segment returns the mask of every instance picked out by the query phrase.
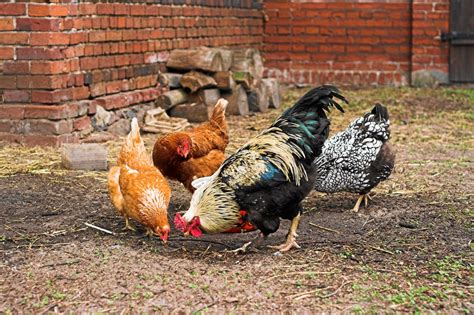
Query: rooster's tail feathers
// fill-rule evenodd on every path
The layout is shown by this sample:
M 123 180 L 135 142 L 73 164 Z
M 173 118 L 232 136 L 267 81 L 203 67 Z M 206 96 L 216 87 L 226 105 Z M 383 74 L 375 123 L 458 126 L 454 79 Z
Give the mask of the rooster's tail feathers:
M 388 111 L 386 107 L 379 103 L 376 103 L 374 107 L 371 112 L 375 117 L 375 120 L 378 121 L 387 121 L 389 120 L 389 116 Z
M 308 92 L 296 102 L 294 106 L 289 110 L 289 115 L 296 111 L 302 108 L 311 107 L 317 106 L 318 110 L 317 111 L 319 115 L 323 115 L 325 111 L 330 112 L 330 107 L 334 107 L 340 111 L 344 113 L 344 110 L 334 98 L 336 98 L 346 103 L 349 103 L 346 99 L 341 93 L 337 87 L 329 85 L 323 85 L 313 89 Z
M 210 120 L 218 124 L 219 125 L 223 124 L 225 120 L 225 113 L 228 103 L 228 101 L 222 98 L 220 98 L 217 102 L 215 106 L 211 117 Z

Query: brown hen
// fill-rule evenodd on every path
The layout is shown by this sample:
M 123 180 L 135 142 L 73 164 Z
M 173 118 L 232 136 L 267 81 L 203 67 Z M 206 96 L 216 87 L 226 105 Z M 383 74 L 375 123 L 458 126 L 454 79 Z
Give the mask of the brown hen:
M 122 215 L 125 219 L 126 228 L 134 230 L 129 221 L 129 217 L 145 226 L 147 230 L 147 235 L 151 235 L 156 234 L 166 243 L 170 229 L 168 221 L 167 212 L 171 194 L 171 190 L 167 181 L 158 169 L 154 167 L 150 156 L 147 152 L 140 135 L 138 124 L 135 117 L 131 124 L 131 130 L 119 154 L 117 166 L 111 168 L 108 177 L 108 186 L 111 199 L 118 213 Z
M 154 164 L 166 177 L 181 182 L 192 193 L 194 189 L 191 183 L 194 179 L 212 175 L 220 166 L 225 158 L 224 152 L 229 142 L 228 137 L 227 126 L 225 118 L 225 112 L 228 102 L 223 99 L 219 99 L 208 122 L 187 131 L 172 133 L 163 136 L 156 141 L 153 151 L 153 160 Z

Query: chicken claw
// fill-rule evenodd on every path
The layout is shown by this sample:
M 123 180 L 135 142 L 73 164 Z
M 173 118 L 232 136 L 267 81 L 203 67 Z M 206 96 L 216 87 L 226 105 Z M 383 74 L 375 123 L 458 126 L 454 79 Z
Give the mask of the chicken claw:
M 136 229 L 130 224 L 129 219 L 127 216 L 124 216 L 125 220 L 125 227 L 121 230 L 127 230 L 127 229 L 132 231 L 136 231 Z
M 292 248 L 301 248 L 296 242 L 296 237 L 298 236 L 296 232 L 299 224 L 301 214 L 298 214 L 297 216 L 293 218 L 287 238 L 285 243 L 282 244 L 277 246 L 268 246 L 271 248 L 277 249 L 278 251 L 283 252 L 289 251 Z

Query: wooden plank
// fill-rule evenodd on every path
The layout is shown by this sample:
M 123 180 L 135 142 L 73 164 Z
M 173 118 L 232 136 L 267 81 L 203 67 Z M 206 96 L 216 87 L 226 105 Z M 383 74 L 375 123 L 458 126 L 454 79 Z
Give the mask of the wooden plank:
M 64 168 L 74 170 L 107 170 L 107 160 L 108 152 L 107 148 L 103 145 L 95 143 L 84 143 L 80 144 L 64 144 L 61 151 L 62 165 Z

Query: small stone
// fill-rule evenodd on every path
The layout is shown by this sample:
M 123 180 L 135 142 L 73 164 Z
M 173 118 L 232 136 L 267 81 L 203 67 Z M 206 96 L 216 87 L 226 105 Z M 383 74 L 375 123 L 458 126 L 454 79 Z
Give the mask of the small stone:
M 96 112 L 92 119 L 92 124 L 95 130 L 105 130 L 106 128 L 111 122 L 113 114 L 112 113 L 105 110 L 102 106 L 98 105 L 97 104 L 96 111 Z

